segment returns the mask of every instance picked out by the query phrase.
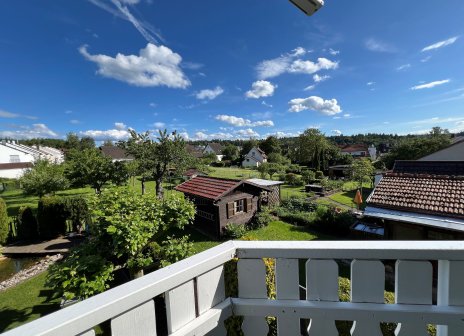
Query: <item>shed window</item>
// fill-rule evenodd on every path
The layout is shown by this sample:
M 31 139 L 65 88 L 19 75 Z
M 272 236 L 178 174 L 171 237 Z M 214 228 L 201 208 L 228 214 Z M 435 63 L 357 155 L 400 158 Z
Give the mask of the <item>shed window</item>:
M 243 199 L 241 199 L 234 202 L 234 213 L 236 214 L 242 212 L 244 212 L 245 208 L 245 200 Z
M 20 158 L 19 155 L 10 155 L 10 163 L 16 163 L 20 162 Z

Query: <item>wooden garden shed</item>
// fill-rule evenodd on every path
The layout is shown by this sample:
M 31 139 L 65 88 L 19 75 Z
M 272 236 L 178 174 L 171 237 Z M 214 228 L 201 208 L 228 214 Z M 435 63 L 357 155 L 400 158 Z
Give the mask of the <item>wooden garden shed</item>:
M 211 236 L 218 238 L 221 236 L 226 225 L 230 223 L 239 224 L 246 224 L 250 222 L 257 211 L 259 211 L 261 204 L 261 198 L 264 193 L 272 193 L 272 188 L 266 186 L 250 183 L 245 180 L 240 180 L 226 179 L 203 176 L 197 176 L 177 186 L 175 189 L 181 192 L 195 204 L 197 210 L 194 224 L 197 228 Z

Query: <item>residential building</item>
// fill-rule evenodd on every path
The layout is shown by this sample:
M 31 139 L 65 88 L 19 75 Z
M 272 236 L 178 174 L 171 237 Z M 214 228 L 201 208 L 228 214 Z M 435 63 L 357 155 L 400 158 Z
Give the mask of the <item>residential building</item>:
M 263 163 L 267 162 L 267 157 L 264 151 L 262 150 L 258 147 L 253 147 L 244 158 L 242 162 L 242 167 L 248 168 L 251 167 L 257 167 L 261 165 Z
M 363 144 L 356 144 L 352 145 L 347 145 L 341 148 L 341 152 L 344 154 L 348 154 L 354 157 L 368 157 L 369 155 L 369 150 L 367 146 Z
M 222 160 L 224 156 L 222 153 L 225 147 L 222 144 L 218 143 L 208 143 L 203 150 L 203 155 L 213 154 L 217 156 L 216 157 L 217 161 L 222 161 Z
M 250 222 L 256 212 L 260 208 L 264 192 L 272 194 L 275 190 L 270 186 L 266 186 L 259 182 L 250 182 L 243 180 L 224 179 L 202 176 L 197 176 L 177 186 L 175 189 L 185 194 L 196 206 L 196 215 L 194 225 L 199 229 L 209 235 L 218 238 L 222 236 L 225 226 L 230 223 L 237 224 L 246 224 Z
M 464 239 L 464 161 L 396 161 L 393 171 L 385 174 L 366 201 L 367 206 L 364 213 L 365 218 L 377 225 L 385 228 L 385 238 L 397 240 L 446 239 Z
M 0 177 L 5 178 L 18 178 L 22 176 L 26 169 L 32 167 L 33 163 L 36 159 L 32 152 L 21 147 L 10 141 L 2 141 L 0 144 Z
M 196 158 L 201 158 L 203 155 L 203 149 L 205 148 L 201 148 L 197 146 L 190 144 L 186 144 L 186 149 L 189 154 Z
M 134 159 L 132 155 L 128 154 L 125 149 L 121 148 L 117 146 L 113 146 L 109 145 L 111 146 L 103 146 L 99 147 L 100 151 L 106 156 L 111 158 L 113 162 L 120 161 L 131 161 Z

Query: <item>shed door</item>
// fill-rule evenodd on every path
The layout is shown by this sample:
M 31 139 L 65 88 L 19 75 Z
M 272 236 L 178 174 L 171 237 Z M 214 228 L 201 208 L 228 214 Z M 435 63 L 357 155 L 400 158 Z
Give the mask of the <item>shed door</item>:
M 253 206 L 252 199 L 253 198 L 247 198 L 246 201 L 246 212 L 250 212 L 252 209 L 252 204 Z
M 234 216 L 234 202 L 231 202 L 227 203 L 227 218 L 230 218 Z

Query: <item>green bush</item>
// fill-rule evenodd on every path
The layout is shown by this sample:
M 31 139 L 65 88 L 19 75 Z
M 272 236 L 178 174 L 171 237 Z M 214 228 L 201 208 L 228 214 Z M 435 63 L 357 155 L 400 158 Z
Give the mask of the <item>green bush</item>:
M 67 218 L 71 221 L 72 225 L 72 232 L 80 232 L 85 229 L 88 224 L 90 224 L 91 218 L 90 211 L 86 199 L 83 197 L 74 197 L 70 198 L 66 198 L 64 199 Z
M 295 186 L 299 186 L 303 184 L 303 182 L 301 178 L 297 175 L 293 173 L 289 173 L 285 175 L 285 182 L 290 185 Z
M 65 202 L 63 198 L 52 196 L 54 197 L 44 197 L 39 200 L 38 205 L 37 219 L 38 223 L 39 233 L 40 237 L 45 239 L 50 238 L 54 238 L 59 235 L 65 234 L 67 230 L 67 226 L 66 221 L 68 216 Z
M 16 223 L 17 237 L 19 239 L 31 240 L 32 239 L 37 239 L 39 236 L 37 220 L 31 208 L 26 206 L 27 207 L 21 207 L 18 214 Z
M 168 236 L 167 239 L 160 244 L 153 242 L 150 245 L 152 252 L 154 258 L 160 260 L 160 267 L 165 267 L 179 261 L 184 259 L 194 254 L 193 243 L 189 240 L 189 236 L 185 236 L 178 238 Z
M 264 207 L 263 208 L 260 212 L 256 213 L 254 217 L 250 223 L 249 226 L 250 229 L 257 229 L 265 227 L 272 221 L 272 216 L 268 208 Z
M 308 201 L 304 196 L 294 196 L 289 198 L 282 201 L 281 203 L 281 207 L 291 211 L 306 211 L 310 212 L 315 210 L 316 209 L 316 205 L 312 202 Z
M 316 176 L 314 171 L 307 169 L 306 169 L 301 172 L 303 182 L 306 184 L 310 184 L 311 183 L 315 180 Z
M 320 179 L 324 178 L 324 175 L 322 171 L 316 171 L 315 173 L 315 177 L 316 179 Z
M 246 229 L 245 225 L 241 224 L 229 223 L 224 227 L 223 232 L 223 238 L 227 240 L 232 239 L 238 239 L 245 235 L 247 230 Z
M 7 207 L 6 204 L 2 198 L 0 198 L 0 244 L 5 244 L 7 240 L 9 233 L 9 219 L 7 211 Z

